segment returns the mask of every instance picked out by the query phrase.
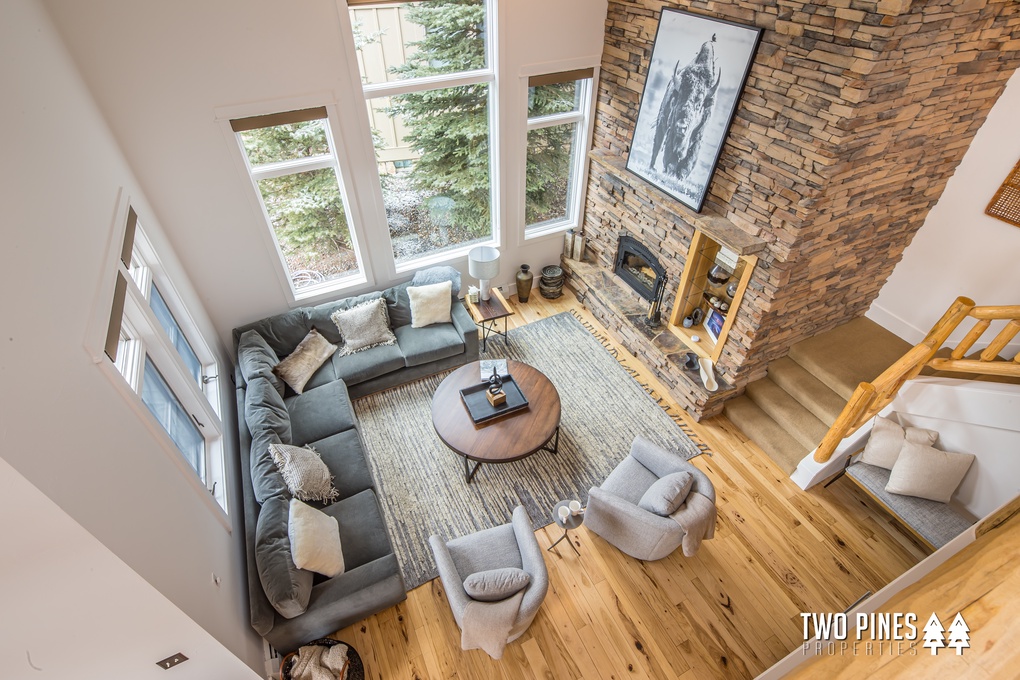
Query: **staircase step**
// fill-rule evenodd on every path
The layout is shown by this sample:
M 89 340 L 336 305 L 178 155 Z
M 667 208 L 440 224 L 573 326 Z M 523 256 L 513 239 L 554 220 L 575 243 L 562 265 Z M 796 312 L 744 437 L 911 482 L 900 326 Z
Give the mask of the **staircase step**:
M 910 344 L 866 317 L 859 317 L 833 330 L 802 341 L 792 346 L 788 356 L 845 400 L 849 400 L 859 383 L 872 381 L 907 352 L 911 348 Z
M 808 449 L 787 432 L 747 396 L 743 395 L 726 402 L 724 412 L 728 419 L 749 437 L 753 434 L 753 441 L 787 474 L 792 474 L 801 460 L 815 447 Z
M 847 400 L 841 397 L 797 363 L 785 357 L 769 364 L 768 377 L 776 384 L 788 393 L 823 423 L 827 427 L 833 424 L 845 406 Z
M 828 426 L 817 418 L 792 396 L 768 377 L 748 384 L 744 394 L 791 436 L 810 450 L 816 447 L 828 430 Z

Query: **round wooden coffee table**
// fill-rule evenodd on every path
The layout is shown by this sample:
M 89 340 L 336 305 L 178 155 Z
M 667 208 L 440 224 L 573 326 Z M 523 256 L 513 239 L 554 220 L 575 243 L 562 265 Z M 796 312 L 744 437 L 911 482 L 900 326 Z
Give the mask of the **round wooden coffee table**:
M 554 385 L 536 368 L 508 359 L 508 371 L 530 404 L 527 409 L 478 425 L 473 422 L 461 398 L 459 390 L 480 384 L 480 362 L 473 362 L 458 369 L 445 378 L 437 389 L 432 401 L 432 417 L 435 430 L 446 446 L 464 458 L 466 482 L 470 483 L 482 463 L 507 463 L 525 458 L 541 450 L 557 454 L 561 411 L 560 397 Z M 469 461 L 475 461 L 474 469 L 470 469 Z

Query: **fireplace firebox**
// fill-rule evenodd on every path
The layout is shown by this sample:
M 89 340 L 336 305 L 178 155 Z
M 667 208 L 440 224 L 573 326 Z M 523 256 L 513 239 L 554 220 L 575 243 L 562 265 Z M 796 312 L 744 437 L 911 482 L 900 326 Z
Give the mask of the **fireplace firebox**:
M 629 235 L 621 235 L 619 241 L 618 250 L 615 262 L 614 272 L 642 297 L 652 303 L 661 300 L 661 294 L 666 280 L 665 269 L 647 247 Z

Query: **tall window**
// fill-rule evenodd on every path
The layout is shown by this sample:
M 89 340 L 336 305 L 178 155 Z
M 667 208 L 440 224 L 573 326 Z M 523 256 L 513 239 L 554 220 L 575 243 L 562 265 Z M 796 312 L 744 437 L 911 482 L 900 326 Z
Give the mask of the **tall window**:
M 394 255 L 399 272 L 420 265 L 423 259 L 494 240 L 492 188 L 492 85 L 495 79 L 491 56 L 489 0 L 426 0 L 403 3 L 384 3 L 365 0 L 348 0 L 375 147 L 377 166 Z
M 525 214 L 526 234 L 532 235 L 577 225 L 579 221 L 582 173 L 588 136 L 588 120 L 590 108 L 593 68 L 531 77 L 529 81 L 527 134 L 527 155 L 525 197 Z
M 301 299 L 363 280 L 362 269 L 354 233 L 351 227 L 332 134 L 325 107 L 233 120 L 231 125 L 245 154 L 249 171 L 255 184 L 295 298 Z
M 218 375 L 218 366 L 208 346 L 199 335 L 140 224 L 133 208 L 129 208 L 118 267 L 113 306 L 107 332 L 105 352 L 167 437 L 167 445 L 179 455 L 178 460 L 191 471 L 225 509 L 225 496 L 223 483 L 222 428 L 218 412 L 218 395 L 215 385 Z

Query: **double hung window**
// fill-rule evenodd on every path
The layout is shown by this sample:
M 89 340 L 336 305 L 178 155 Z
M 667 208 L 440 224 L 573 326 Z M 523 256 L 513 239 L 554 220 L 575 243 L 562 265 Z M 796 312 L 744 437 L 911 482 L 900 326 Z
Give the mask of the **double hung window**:
M 118 263 L 113 305 L 106 337 L 105 352 L 167 438 L 165 443 L 179 462 L 225 507 L 222 448 L 222 427 L 218 412 L 217 363 L 208 346 L 200 336 L 139 222 L 136 212 L 129 206 L 124 238 Z
M 425 0 L 401 3 L 349 0 L 352 26 L 374 144 L 379 179 L 397 272 L 413 269 L 428 260 L 452 256 L 456 251 L 495 240 L 493 225 L 492 137 L 494 73 L 492 55 L 490 0 Z
M 584 69 L 529 77 L 527 135 L 527 152 L 525 194 L 525 213 L 526 235 L 531 236 L 577 225 L 579 221 L 582 173 L 589 131 L 588 121 L 591 98 L 593 69 Z
M 248 170 L 257 188 L 262 206 L 295 299 L 302 299 L 364 280 L 355 231 L 352 227 L 332 132 L 325 107 L 231 120 L 230 124 L 244 152 Z

